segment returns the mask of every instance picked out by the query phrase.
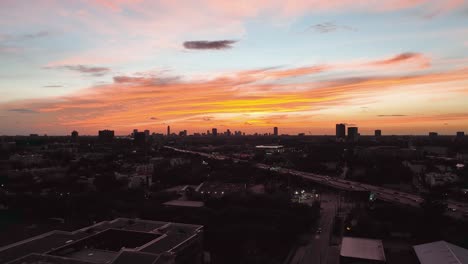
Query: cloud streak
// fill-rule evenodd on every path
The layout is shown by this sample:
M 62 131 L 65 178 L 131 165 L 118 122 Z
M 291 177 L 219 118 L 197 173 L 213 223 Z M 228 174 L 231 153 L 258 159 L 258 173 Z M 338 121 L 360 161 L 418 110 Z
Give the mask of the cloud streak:
M 200 41 L 187 41 L 183 43 L 184 48 L 188 49 L 203 50 L 219 50 L 228 49 L 232 48 L 232 45 L 238 41 L 232 40 L 226 40 L 210 41 L 202 40 Z
M 110 73 L 110 68 L 104 67 L 99 67 L 83 65 L 61 65 L 63 66 L 45 67 L 43 68 L 48 69 L 63 69 L 77 72 L 97 77 L 105 75 L 109 73 Z

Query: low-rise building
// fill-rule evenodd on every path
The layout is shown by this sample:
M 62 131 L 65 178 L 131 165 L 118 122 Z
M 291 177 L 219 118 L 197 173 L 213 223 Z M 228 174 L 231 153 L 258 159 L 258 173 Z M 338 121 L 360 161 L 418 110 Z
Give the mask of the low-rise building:
M 112 264 L 135 263 L 143 264 L 148 263 L 156 264 L 163 263 L 202 263 L 202 253 L 203 227 L 198 225 L 165 222 L 134 219 L 119 218 L 112 221 L 106 221 L 71 232 L 59 231 L 53 231 L 12 244 L 0 248 L 0 263 L 23 264 L 43 263 L 60 264 L 64 263 L 77 264 L 107 263 Z

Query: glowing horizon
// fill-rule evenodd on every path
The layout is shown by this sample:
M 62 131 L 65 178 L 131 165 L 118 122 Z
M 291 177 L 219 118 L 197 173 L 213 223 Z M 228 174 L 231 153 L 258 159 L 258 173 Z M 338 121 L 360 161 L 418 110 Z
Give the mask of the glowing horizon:
M 96 135 L 98 130 L 110 129 L 121 135 L 128 135 L 135 129 L 164 133 L 168 124 L 174 132 L 186 129 L 191 134 L 217 128 L 219 132 L 240 130 L 247 133 L 269 133 L 276 125 L 282 134 L 334 134 L 335 123 L 355 124 L 362 134 L 372 134 L 375 129 L 381 129 L 384 134 L 426 134 L 430 131 L 453 135 L 458 131 L 468 131 L 468 30 L 466 26 L 468 5 L 464 0 L 436 1 L 432 0 L 346 1 L 254 1 L 242 2 L 201 0 L 188 2 L 131 0 L 81 0 L 71 1 L 39 0 L 35 2 L 4 0 L 0 5 L 0 135 L 26 135 L 32 133 L 55 135 L 65 135 L 76 129 L 81 135 Z

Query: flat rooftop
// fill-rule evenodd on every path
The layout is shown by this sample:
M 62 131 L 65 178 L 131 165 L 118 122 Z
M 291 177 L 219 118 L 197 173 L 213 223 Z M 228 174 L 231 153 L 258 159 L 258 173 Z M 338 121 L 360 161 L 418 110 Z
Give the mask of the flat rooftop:
M 122 261 L 132 255 L 138 255 L 137 259 L 152 259 L 152 263 L 165 263 L 164 258 L 159 258 L 160 253 L 172 255 L 177 253 L 179 247 L 198 237 L 203 228 L 202 226 L 186 224 L 134 219 L 119 218 L 112 221 L 105 221 L 72 232 L 54 231 L 5 246 L 0 248 L 0 263 L 7 263 L 13 260 L 17 263 L 27 264 L 32 263 L 50 264 L 61 263 L 79 264 L 84 263 L 131 263 Z M 23 262 L 18 262 L 20 258 Z
M 413 246 L 417 256 L 421 264 L 438 264 L 442 263 L 461 264 L 468 264 L 468 249 L 463 248 L 447 242 L 443 241 L 437 241 L 435 242 L 429 243 Z
M 365 238 L 349 237 L 343 237 L 341 249 L 340 256 L 345 257 L 362 259 L 382 261 L 386 261 L 383 245 L 381 240 L 369 239 Z

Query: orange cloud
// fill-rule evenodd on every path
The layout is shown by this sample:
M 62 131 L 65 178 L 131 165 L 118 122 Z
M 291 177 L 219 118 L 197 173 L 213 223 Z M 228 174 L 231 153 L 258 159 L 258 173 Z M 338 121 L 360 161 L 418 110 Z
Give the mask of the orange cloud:
M 137 127 L 155 129 L 166 124 L 177 125 L 189 129 L 203 131 L 208 127 L 217 126 L 229 126 L 233 129 L 240 128 L 251 130 L 261 127 L 269 127 L 273 124 L 280 124 L 293 130 L 308 126 L 319 127 L 331 127 L 331 123 L 341 121 L 345 118 L 350 118 L 346 112 L 364 104 L 381 100 L 391 104 L 393 99 L 385 99 L 392 94 L 404 94 L 410 90 L 416 90 L 419 95 L 435 98 L 442 92 L 451 100 L 460 100 L 460 95 L 467 93 L 468 68 L 436 73 L 423 73 L 415 75 L 403 75 L 345 78 L 340 79 L 322 76 L 316 80 L 314 76 L 334 69 L 340 66 L 314 66 L 284 69 L 276 68 L 256 69 L 225 74 L 212 79 L 188 81 L 178 77 L 156 76 L 116 76 L 112 84 L 88 88 L 76 94 L 53 99 L 15 102 L 1 105 L 0 109 L 31 109 L 27 112 L 8 112 L 8 126 L 12 126 L 14 119 L 24 120 L 34 127 L 48 130 L 77 129 L 94 134 L 97 129 L 112 128 L 122 133 Z M 468 117 L 463 114 L 427 112 L 427 116 L 408 115 L 380 118 L 375 114 L 369 116 L 367 111 L 363 114 L 357 114 L 351 122 L 364 126 L 373 124 L 391 126 L 399 120 L 404 124 L 429 124 L 443 120 L 451 120 L 468 125 Z M 410 53 L 385 59 L 366 62 L 362 65 L 391 65 L 422 57 L 422 55 Z M 428 106 L 414 104 L 413 109 L 425 112 Z M 280 81 L 291 77 L 300 77 L 293 83 Z M 455 112 L 460 113 L 468 112 L 467 108 L 459 107 Z

